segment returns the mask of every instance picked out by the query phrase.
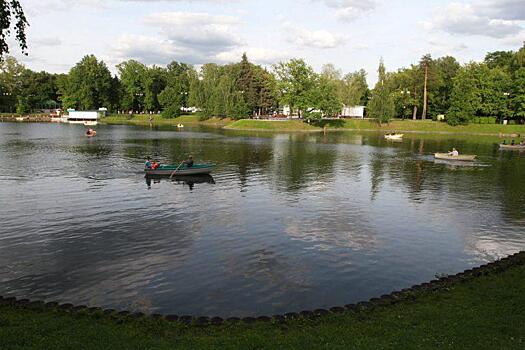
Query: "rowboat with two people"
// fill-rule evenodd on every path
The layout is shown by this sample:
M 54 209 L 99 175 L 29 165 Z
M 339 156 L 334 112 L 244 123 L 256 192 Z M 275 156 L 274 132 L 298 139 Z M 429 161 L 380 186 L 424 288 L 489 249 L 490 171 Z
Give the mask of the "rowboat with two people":
M 384 138 L 388 140 L 401 140 L 404 135 L 405 134 L 390 133 L 388 133 L 384 135 Z
M 525 150 L 525 144 L 523 140 L 518 144 L 517 145 L 513 139 L 510 144 L 507 144 L 505 140 L 504 139 L 503 143 L 499 144 L 499 149 L 502 150 Z
M 151 163 L 150 159 L 147 159 L 144 170 L 147 175 L 166 176 L 191 175 L 197 175 L 208 174 L 215 168 L 215 164 L 208 163 L 204 163 L 200 164 L 194 163 L 191 156 L 186 160 L 177 165 L 160 165 L 157 163 Z
M 474 161 L 476 157 L 476 155 L 470 155 L 464 154 L 460 155 L 458 151 L 454 148 L 453 149 L 453 150 L 447 153 L 435 153 L 434 155 L 435 159 L 451 160 L 456 161 Z

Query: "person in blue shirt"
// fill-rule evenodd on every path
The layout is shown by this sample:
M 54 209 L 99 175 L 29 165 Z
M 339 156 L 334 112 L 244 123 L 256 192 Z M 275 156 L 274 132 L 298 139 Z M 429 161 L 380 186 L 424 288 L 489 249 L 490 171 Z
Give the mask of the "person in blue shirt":
M 145 167 L 146 169 L 150 169 L 152 168 L 152 164 L 149 157 L 148 157 L 145 163 Z

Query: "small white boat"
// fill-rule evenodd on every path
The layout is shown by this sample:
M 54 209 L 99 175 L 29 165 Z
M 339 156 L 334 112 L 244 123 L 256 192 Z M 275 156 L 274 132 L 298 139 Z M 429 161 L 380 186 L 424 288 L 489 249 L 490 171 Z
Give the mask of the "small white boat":
M 385 139 L 390 140 L 401 140 L 404 135 L 405 134 L 398 134 L 394 133 L 392 134 L 385 134 L 384 137 Z
M 476 157 L 476 155 L 462 155 L 462 154 L 455 156 L 451 155 L 447 153 L 435 153 L 434 155 L 436 159 L 450 160 L 459 161 L 474 161 Z
M 178 125 L 177 123 L 177 128 L 183 128 L 184 126 L 184 125 L 179 123 Z
M 83 124 L 85 126 L 95 126 L 99 123 L 96 121 L 84 121 Z
M 15 117 L 16 121 L 24 121 L 24 118 L 22 117 L 16 117 L 16 119 Z
M 500 144 L 499 146 L 500 150 L 525 150 L 525 145 L 521 145 L 519 144 L 515 145 L 505 144 Z

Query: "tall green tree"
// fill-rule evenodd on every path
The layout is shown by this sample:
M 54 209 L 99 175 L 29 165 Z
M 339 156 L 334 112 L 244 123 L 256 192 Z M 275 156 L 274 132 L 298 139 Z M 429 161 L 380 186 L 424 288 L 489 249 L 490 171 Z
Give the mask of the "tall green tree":
M 159 95 L 165 88 L 167 84 L 166 69 L 154 66 L 146 70 L 144 85 L 145 92 L 144 101 L 144 106 L 147 111 L 157 111 L 161 109 L 161 106 L 159 100 Z
M 477 114 L 480 109 L 481 111 L 482 100 L 480 87 L 483 83 L 485 70 L 482 64 L 475 63 L 471 63 L 459 70 L 459 72 L 453 81 L 454 84 L 451 96 L 451 106 L 449 109 L 447 116 L 447 123 L 451 125 L 464 125 L 469 123 Z
M 87 55 L 70 70 L 66 79 L 60 79 L 60 92 L 64 108 L 74 108 L 82 110 L 97 109 L 101 107 L 106 107 L 110 105 L 111 99 L 112 76 L 104 61 L 98 61 L 94 55 Z
M 8 56 L 0 62 L 0 111 L 5 112 L 14 112 L 17 101 L 17 97 L 20 93 L 21 89 L 21 77 L 26 68 L 21 64 L 12 56 Z
M 29 25 L 24 13 L 22 6 L 18 0 L 0 0 L 0 61 L 5 54 L 9 53 L 9 47 L 6 39 L 11 35 L 11 30 L 14 22 L 15 38 L 24 54 L 27 54 L 26 31 L 26 27 Z
M 383 60 L 381 59 L 378 70 L 378 81 L 372 93 L 372 97 L 368 106 L 368 112 L 369 116 L 376 119 L 380 124 L 384 123 L 388 123 L 395 113 L 395 108 L 391 93 L 388 88 L 386 81 L 386 71 Z
M 173 61 L 167 66 L 166 73 L 166 79 L 165 84 L 166 86 L 158 96 L 158 100 L 163 110 L 163 117 L 170 118 L 174 118 L 182 114 L 181 108 L 188 105 L 190 82 L 194 79 L 196 79 L 196 74 L 193 68 L 186 64 Z
M 368 101 L 369 89 L 368 84 L 366 79 L 367 75 L 366 71 L 362 68 L 361 70 L 351 73 L 345 75 L 342 80 L 342 86 L 340 92 L 340 100 L 344 105 L 349 106 L 366 105 Z
M 35 72 L 26 68 L 20 76 L 20 90 L 19 94 L 24 98 L 17 102 L 24 104 L 23 110 L 29 110 L 54 108 L 58 108 L 58 101 L 56 75 L 51 74 L 43 71 L 41 72 Z
M 122 91 L 121 100 L 121 106 L 123 109 L 137 111 L 143 111 L 146 92 L 146 87 L 145 87 L 147 71 L 148 71 L 147 67 L 143 64 L 135 60 L 128 60 L 117 65 L 117 69 L 120 77 Z
M 511 94 L 509 96 L 511 99 L 510 103 L 516 117 L 522 122 L 525 120 L 525 66 L 517 70 L 514 75 L 514 80 L 512 86 L 513 86 Z
M 288 105 L 292 111 L 297 109 L 300 116 L 312 106 L 312 94 L 316 86 L 316 80 L 317 76 L 312 67 L 306 64 L 304 60 L 300 59 L 292 59 L 287 62 L 281 62 L 274 66 L 274 70 L 277 76 L 277 85 L 279 93 L 279 100 L 281 105 Z

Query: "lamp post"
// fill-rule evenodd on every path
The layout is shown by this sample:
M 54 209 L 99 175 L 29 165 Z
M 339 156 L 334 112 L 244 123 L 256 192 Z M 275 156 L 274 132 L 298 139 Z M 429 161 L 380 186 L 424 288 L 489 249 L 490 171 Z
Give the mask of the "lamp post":
M 138 99 L 137 103 L 139 111 L 138 111 L 139 113 L 143 111 L 141 111 L 140 100 Z M 141 92 L 139 93 L 135 93 L 136 98 L 137 97 L 141 97 L 145 95 Z
M 503 94 L 505 97 L 505 115 L 502 117 L 505 118 L 507 117 L 506 113 L 508 109 L 508 102 L 510 95 L 510 93 L 508 92 L 504 92 Z

